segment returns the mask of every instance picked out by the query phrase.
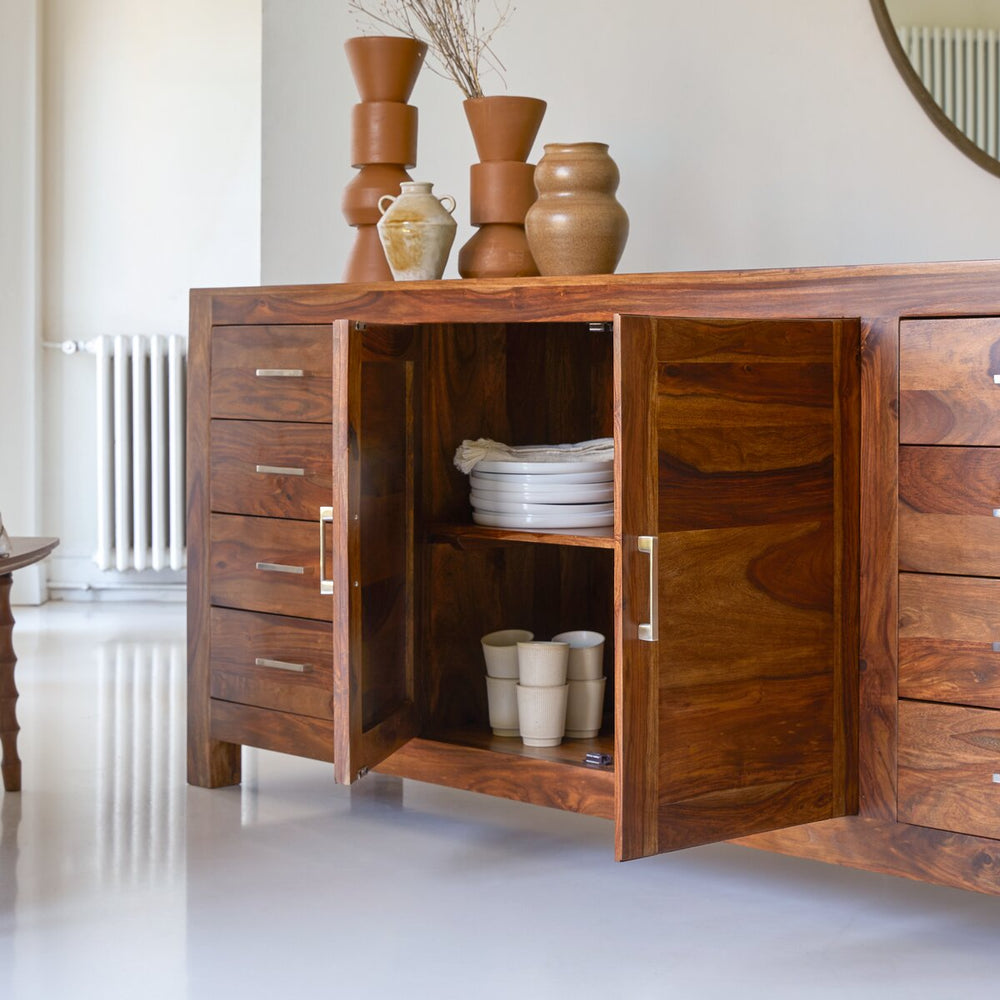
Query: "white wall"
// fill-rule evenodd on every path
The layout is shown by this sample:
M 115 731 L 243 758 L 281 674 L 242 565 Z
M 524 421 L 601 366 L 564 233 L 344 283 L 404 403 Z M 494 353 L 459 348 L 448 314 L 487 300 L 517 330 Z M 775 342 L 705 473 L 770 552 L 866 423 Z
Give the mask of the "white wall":
M 137 3 L 132 0 L 46 0 L 44 42 L 44 340 L 87 340 L 104 333 L 187 333 L 190 287 L 255 283 L 259 280 L 261 0 L 173 0 L 169 3 Z M 90 561 L 96 545 L 94 383 L 93 358 L 44 352 L 44 530 L 63 538 L 48 574 L 52 583 L 133 584 L 137 575 L 101 574 Z
M 619 198 L 631 214 L 631 234 L 620 272 L 994 257 L 1000 250 L 1000 181 L 965 158 L 928 120 L 897 73 L 881 39 L 867 0 L 705 0 L 522 0 L 494 44 L 507 69 L 508 92 L 544 97 L 550 104 L 533 158 L 546 141 L 606 140 L 622 172 Z M 322 0 L 264 0 L 262 275 L 266 282 L 339 281 L 353 234 L 339 214 L 340 194 L 353 173 L 347 162 L 348 116 L 357 96 L 342 54 L 342 42 L 358 30 L 345 5 Z M 412 175 L 459 199 L 457 248 L 468 236 L 468 165 L 476 160 L 456 87 L 423 71 L 411 99 L 420 109 L 419 165 Z
M 39 499 L 40 435 L 38 429 L 40 370 L 39 234 L 40 218 L 38 187 L 40 123 L 38 47 L 40 34 L 38 0 L 0 0 L 0 221 L 0 511 L 11 535 L 40 535 Z M 18 602 L 37 603 L 42 595 L 43 571 L 33 566 L 16 574 L 11 598 Z

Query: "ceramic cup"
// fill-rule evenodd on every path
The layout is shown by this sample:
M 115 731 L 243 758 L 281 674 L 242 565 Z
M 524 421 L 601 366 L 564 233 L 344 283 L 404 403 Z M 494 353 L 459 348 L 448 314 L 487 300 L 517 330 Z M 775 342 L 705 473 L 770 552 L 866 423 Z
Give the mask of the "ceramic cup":
M 567 676 L 568 680 L 595 680 L 604 676 L 603 663 L 605 637 L 596 631 L 576 630 L 561 633 L 553 637 L 553 641 L 567 642 L 570 646 Z
M 481 640 L 488 676 L 513 679 L 518 679 L 518 642 L 533 640 L 533 632 L 521 629 L 506 629 L 485 634 Z
M 527 686 L 518 684 L 516 693 L 520 732 L 523 744 L 532 747 L 549 747 L 559 745 L 564 735 L 568 700 L 569 685 L 542 687 Z
M 602 722 L 604 694 L 606 679 L 601 677 L 593 680 L 570 680 L 567 685 L 568 693 L 565 734 L 569 738 L 591 738 L 597 736 Z
M 494 735 L 504 737 L 516 737 L 520 736 L 517 694 L 517 678 L 500 678 L 488 676 L 486 678 L 490 725 Z
M 553 687 L 565 685 L 567 677 L 569 645 L 565 642 L 521 641 L 517 643 L 517 653 L 520 684 L 524 686 L 539 687 Z

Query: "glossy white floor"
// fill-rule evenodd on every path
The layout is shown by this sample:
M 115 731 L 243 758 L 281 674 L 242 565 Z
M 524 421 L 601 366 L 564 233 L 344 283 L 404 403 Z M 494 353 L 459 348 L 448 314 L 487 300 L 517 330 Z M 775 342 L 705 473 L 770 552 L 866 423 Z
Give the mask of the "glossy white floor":
M 238 789 L 188 789 L 184 779 L 184 614 L 179 606 L 53 604 L 15 610 L 24 790 L 3 796 L 0 854 L 0 998 L 140 998 L 265 997 L 550 998 L 883 997 L 934 998 L 993 995 L 997 979 L 1000 900 L 720 845 L 623 865 L 612 862 L 612 827 L 602 821 L 372 775 L 354 792 L 335 785 L 325 765 L 258 751 L 244 751 L 245 782 Z

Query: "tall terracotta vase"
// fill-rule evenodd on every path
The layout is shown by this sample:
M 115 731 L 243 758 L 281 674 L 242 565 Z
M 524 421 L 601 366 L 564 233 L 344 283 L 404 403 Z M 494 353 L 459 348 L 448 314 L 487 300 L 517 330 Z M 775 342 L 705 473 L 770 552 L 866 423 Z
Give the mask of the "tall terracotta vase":
M 407 103 L 426 53 L 426 44 L 410 38 L 390 36 L 365 36 L 349 39 L 345 44 L 348 61 L 362 101 L 351 110 L 351 164 L 360 171 L 343 191 L 342 210 L 347 222 L 358 231 L 344 272 L 344 281 L 366 281 L 393 280 L 376 228 L 381 215 L 377 204 L 383 195 L 399 195 L 401 183 L 411 180 L 406 168 L 416 165 L 418 113 L 416 108 Z
M 619 172 L 604 143 L 585 142 L 572 144 L 547 144 L 535 172 L 538 199 L 527 213 L 525 225 L 529 245 L 542 275 L 608 274 L 614 272 L 625 246 L 629 228 L 628 216 L 615 197 L 619 181 Z
M 500 95 L 466 100 L 464 107 L 481 162 L 470 168 L 470 221 L 479 230 L 460 250 L 457 266 L 462 277 L 502 277 L 533 276 L 539 274 L 524 232 L 525 215 L 535 199 L 534 166 L 526 161 L 529 155 L 546 109 L 546 102 L 533 98 Z

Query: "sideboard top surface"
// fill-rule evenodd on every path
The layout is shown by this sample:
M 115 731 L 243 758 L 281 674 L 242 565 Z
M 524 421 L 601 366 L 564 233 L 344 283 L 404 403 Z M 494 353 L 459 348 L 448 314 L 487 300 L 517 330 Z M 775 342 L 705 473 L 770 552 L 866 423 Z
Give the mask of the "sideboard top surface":
M 192 290 L 192 304 L 207 306 L 213 324 L 312 323 L 347 319 L 391 323 L 610 321 L 615 314 L 643 314 L 739 317 L 837 317 L 994 315 L 1000 313 L 1000 260 L 988 261 L 756 270 L 506 279 L 457 279 L 440 281 L 297 285 Z

